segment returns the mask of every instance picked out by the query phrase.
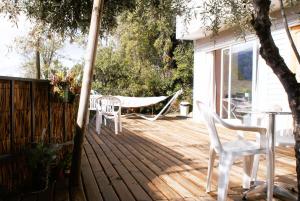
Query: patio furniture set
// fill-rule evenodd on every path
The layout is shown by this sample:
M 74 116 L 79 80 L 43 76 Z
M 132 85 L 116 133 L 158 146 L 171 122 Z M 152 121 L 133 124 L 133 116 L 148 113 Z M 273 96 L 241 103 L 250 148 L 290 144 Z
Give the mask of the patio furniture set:
M 250 181 L 255 181 L 257 173 L 259 160 L 259 156 L 263 154 L 266 156 L 267 164 L 266 173 L 266 184 L 257 185 L 252 189 L 246 192 L 244 196 L 246 198 L 250 195 L 257 195 L 261 193 L 267 192 L 267 200 L 270 201 L 273 199 L 273 192 L 276 197 L 286 200 L 297 200 L 297 196 L 290 192 L 288 190 L 274 184 L 275 160 L 275 144 L 278 146 L 293 146 L 295 142 L 292 135 L 280 132 L 276 136 L 275 125 L 276 115 L 290 115 L 290 112 L 274 111 L 242 111 L 245 113 L 260 113 L 267 114 L 269 117 L 268 129 L 260 127 L 246 126 L 239 124 L 228 124 L 225 120 L 220 118 L 217 114 L 209 110 L 207 106 L 198 100 L 197 105 L 201 111 L 205 121 L 208 130 L 211 143 L 209 154 L 209 159 L 206 191 L 210 192 L 210 188 L 211 178 L 214 161 L 217 153 L 219 156 L 219 166 L 218 189 L 218 201 L 226 200 L 227 194 L 230 167 L 237 158 L 242 157 L 243 159 L 244 172 L 243 183 L 243 188 L 250 189 Z M 241 132 L 236 132 L 237 140 L 221 143 L 217 130 L 216 123 L 218 123 L 224 127 L 234 131 L 255 132 L 256 134 L 256 141 L 246 140 Z
M 209 110 L 207 106 L 198 100 L 197 105 L 203 116 L 208 130 L 209 136 L 211 142 L 209 152 L 206 192 L 211 192 L 211 181 L 214 163 L 217 154 L 219 157 L 218 195 L 218 201 L 226 200 L 229 180 L 230 169 L 236 159 L 241 158 L 243 159 L 243 168 L 244 172 L 243 179 L 243 188 L 245 189 L 252 189 L 256 194 L 260 190 L 262 193 L 267 192 L 267 200 L 271 201 L 273 197 L 273 193 L 277 193 L 277 197 L 283 198 L 287 198 L 287 200 L 297 200 L 297 197 L 293 194 L 286 190 L 274 185 L 274 171 L 275 167 L 274 163 L 275 159 L 275 145 L 293 146 L 294 141 L 291 137 L 286 140 L 288 137 L 278 136 L 275 142 L 275 120 L 276 115 L 282 115 L 291 114 L 288 112 L 275 111 L 271 112 L 262 112 L 269 116 L 269 127 L 268 129 L 261 127 L 245 126 L 239 123 L 231 124 L 225 120 L 220 118 L 217 114 Z M 106 119 L 114 120 L 115 135 L 122 131 L 121 110 L 126 104 L 121 101 L 122 97 L 106 96 L 100 96 L 96 97 L 92 96 L 90 100 L 90 110 L 96 110 L 96 132 L 100 134 L 102 122 L 106 125 L 107 123 Z M 250 185 L 251 181 L 256 181 L 256 177 L 258 169 L 259 159 L 260 155 L 265 155 L 267 163 L 266 174 L 266 184 L 264 184 L 262 188 L 257 186 L 254 187 Z M 233 131 L 237 136 L 237 140 L 221 143 L 218 133 L 217 123 L 224 127 Z M 160 113 L 154 117 L 155 121 L 166 109 L 181 93 L 176 92 Z M 245 139 L 242 132 L 247 132 L 256 133 L 256 141 Z M 251 190 L 248 190 L 244 195 L 245 199 L 252 193 Z M 259 113 L 256 111 L 247 111 L 250 113 Z M 280 139 L 284 139 L 284 142 L 281 143 Z M 260 182 L 254 182 L 255 184 Z M 150 118 L 149 120 L 154 120 Z

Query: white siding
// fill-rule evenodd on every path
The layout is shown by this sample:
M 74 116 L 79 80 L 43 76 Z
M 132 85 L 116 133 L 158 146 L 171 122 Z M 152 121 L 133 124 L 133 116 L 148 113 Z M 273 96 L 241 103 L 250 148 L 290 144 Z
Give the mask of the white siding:
M 193 98 L 194 102 L 193 103 L 194 107 L 193 112 L 193 119 L 197 121 L 202 120 L 201 115 L 197 107 L 196 103 L 197 99 L 212 107 L 214 106 L 213 102 L 214 98 L 214 91 L 212 82 L 213 70 L 213 61 L 214 57 L 212 52 L 206 53 L 197 49 L 195 49 L 194 62 L 194 81 Z
M 286 93 L 283 88 L 279 80 L 276 76 L 271 69 L 265 62 L 263 58 L 259 54 L 258 61 L 258 68 L 257 89 L 258 97 L 257 105 L 253 106 L 262 110 L 271 109 L 275 105 L 279 105 L 285 111 L 289 111 L 289 107 Z M 288 66 L 290 62 L 290 46 L 286 34 L 284 30 L 279 30 L 272 33 L 274 40 L 280 51 L 280 53 L 285 60 Z

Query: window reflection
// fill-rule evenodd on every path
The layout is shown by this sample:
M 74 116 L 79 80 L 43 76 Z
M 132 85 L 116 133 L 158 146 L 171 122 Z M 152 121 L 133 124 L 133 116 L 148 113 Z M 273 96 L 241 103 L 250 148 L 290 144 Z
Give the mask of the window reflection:
M 251 107 L 252 97 L 252 91 L 253 57 L 253 44 L 241 44 L 230 47 L 232 49 L 224 49 L 222 52 L 222 67 L 223 71 L 222 94 L 222 118 L 242 118 L 241 114 L 238 110 L 248 109 Z

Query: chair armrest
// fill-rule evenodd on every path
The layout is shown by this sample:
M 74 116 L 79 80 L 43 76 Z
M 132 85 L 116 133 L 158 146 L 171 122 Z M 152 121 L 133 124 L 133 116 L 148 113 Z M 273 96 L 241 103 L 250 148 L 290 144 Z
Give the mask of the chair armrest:
M 267 130 L 266 128 L 260 127 L 248 126 L 244 126 L 234 125 L 226 122 L 219 118 L 216 118 L 219 123 L 226 128 L 233 130 L 245 131 L 250 132 L 257 132 L 263 135 L 265 135 Z
M 226 128 L 233 130 L 242 131 L 251 132 L 251 133 L 255 132 L 260 134 L 258 135 L 260 136 L 256 135 L 256 141 L 262 149 L 263 148 L 268 147 L 269 142 L 268 138 L 266 134 L 267 134 L 267 130 L 266 128 L 250 126 L 245 126 L 233 125 L 222 120 L 222 119 L 219 118 L 217 119 L 220 124 Z

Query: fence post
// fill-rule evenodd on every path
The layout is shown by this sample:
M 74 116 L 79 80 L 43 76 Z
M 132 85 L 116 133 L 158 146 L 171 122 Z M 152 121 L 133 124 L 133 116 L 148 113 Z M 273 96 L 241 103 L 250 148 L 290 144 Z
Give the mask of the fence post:
M 14 120 L 14 80 L 10 80 L 10 135 L 11 151 L 13 150 L 13 146 L 14 132 L 14 123 L 15 125 Z
M 63 102 L 63 139 L 62 139 L 64 143 L 66 140 L 66 107 L 67 103 L 65 102 Z
M 49 121 L 48 126 L 48 130 L 49 134 L 48 135 L 49 139 L 49 143 L 51 143 L 52 131 L 52 122 L 51 107 L 51 86 L 48 82 L 48 123 Z

